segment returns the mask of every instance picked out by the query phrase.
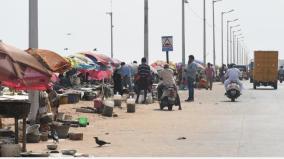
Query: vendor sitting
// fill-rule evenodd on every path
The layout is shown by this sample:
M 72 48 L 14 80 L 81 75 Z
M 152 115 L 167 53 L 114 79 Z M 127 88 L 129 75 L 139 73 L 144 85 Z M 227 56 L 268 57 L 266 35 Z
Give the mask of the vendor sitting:
M 59 98 L 59 97 L 56 92 L 56 91 L 51 88 L 47 90 L 49 102 L 51 109 L 52 114 L 53 112 L 54 119 L 52 120 L 55 120 L 58 113 L 58 109 L 60 105 Z

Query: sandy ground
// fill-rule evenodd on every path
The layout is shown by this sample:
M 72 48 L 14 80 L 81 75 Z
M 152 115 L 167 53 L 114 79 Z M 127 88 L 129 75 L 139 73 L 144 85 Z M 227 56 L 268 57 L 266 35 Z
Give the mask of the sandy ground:
M 84 140 L 80 141 L 60 140 L 59 149 L 75 149 L 81 153 L 85 153 L 96 156 L 201 156 L 284 156 L 284 151 L 282 151 L 284 144 L 284 127 L 283 86 L 280 86 L 278 91 L 266 89 L 252 90 L 252 85 L 246 82 L 246 89 L 240 99 L 236 103 L 231 103 L 224 95 L 224 87 L 219 83 L 215 83 L 213 91 L 200 90 L 196 90 L 196 98 L 194 103 L 182 103 L 183 110 L 179 111 L 176 106 L 175 111 L 160 111 L 157 103 L 149 105 L 137 105 L 137 112 L 133 114 L 126 113 L 126 109 L 124 104 L 122 109 L 116 108 L 117 118 L 109 118 L 100 116 L 96 114 L 90 114 L 76 113 L 74 108 L 82 106 L 93 106 L 93 102 L 83 102 L 73 105 L 62 105 L 60 111 L 71 115 L 75 118 L 82 116 L 87 116 L 90 121 L 90 125 L 85 128 L 71 128 L 70 132 L 84 132 Z M 39 152 L 46 150 L 46 145 L 52 141 L 35 144 L 28 144 L 28 150 Z M 99 148 L 95 143 L 94 136 L 96 136 L 111 143 L 111 145 Z M 187 91 L 180 92 L 182 101 L 186 100 Z M 176 140 L 180 137 L 186 137 L 186 140 Z

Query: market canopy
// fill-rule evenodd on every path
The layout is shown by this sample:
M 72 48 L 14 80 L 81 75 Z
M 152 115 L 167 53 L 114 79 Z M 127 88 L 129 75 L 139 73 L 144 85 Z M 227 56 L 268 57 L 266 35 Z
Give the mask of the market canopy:
M 108 66 L 108 65 L 112 65 L 112 66 L 118 61 L 115 61 L 111 58 L 103 54 L 101 54 L 94 52 L 81 52 L 80 54 L 84 55 L 92 60 L 96 63 L 102 64 Z
M 67 70 L 71 68 L 71 66 L 70 62 L 69 62 L 58 54 L 52 51 L 48 50 L 38 49 L 30 48 L 27 50 L 26 51 L 33 56 L 41 63 L 46 67 L 53 72 L 62 73 L 66 72 Z
M 22 50 L 16 48 L 12 46 L 6 44 L 1 41 L 0 42 L 0 77 L 1 85 L 17 89 L 26 90 L 44 90 L 48 88 L 49 79 L 51 76 L 50 72 L 40 63 L 32 56 L 26 52 Z
M 71 67 L 76 69 L 83 70 L 88 70 L 99 69 L 99 65 L 96 64 L 90 59 L 81 54 L 75 54 L 73 55 L 65 58 L 71 63 Z

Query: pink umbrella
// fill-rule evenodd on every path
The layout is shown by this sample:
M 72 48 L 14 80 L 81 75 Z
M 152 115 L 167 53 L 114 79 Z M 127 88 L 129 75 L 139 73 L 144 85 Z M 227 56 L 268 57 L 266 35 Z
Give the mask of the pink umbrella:
M 0 41 L 0 83 L 5 86 L 17 89 L 26 90 L 44 90 L 48 88 L 49 86 L 49 80 L 51 76 L 51 75 L 44 66 L 41 65 L 34 57 L 30 55 L 26 52 L 13 47 L 3 43 L 4 42 Z

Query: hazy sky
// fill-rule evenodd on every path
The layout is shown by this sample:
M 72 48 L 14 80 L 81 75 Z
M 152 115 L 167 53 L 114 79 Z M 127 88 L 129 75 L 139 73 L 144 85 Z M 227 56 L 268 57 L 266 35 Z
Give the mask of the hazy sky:
M 111 0 L 39 0 L 39 47 L 52 50 L 64 55 L 69 55 L 76 52 L 91 50 L 97 48 L 99 52 L 110 55 L 110 20 L 106 12 L 110 11 L 111 7 Z M 216 41 L 217 63 L 221 62 L 221 19 L 220 12 L 226 10 L 235 9 L 235 12 L 225 17 L 229 19 L 239 18 L 243 35 L 245 36 L 245 43 L 250 50 L 280 50 L 280 58 L 284 58 L 281 52 L 284 51 L 284 9 L 284 0 L 224 0 L 216 4 Z M 140 59 L 143 55 L 143 42 L 144 0 L 112 0 L 112 6 L 114 17 L 114 56 L 119 59 L 129 62 Z M 170 53 L 170 59 L 174 61 L 181 61 L 181 0 L 149 0 L 149 20 L 150 38 L 149 45 L 150 61 L 161 59 L 165 60 L 165 55 L 161 50 L 161 36 L 166 35 L 170 35 L 174 36 L 174 51 Z M 0 14 L 1 22 L 0 39 L 10 44 L 23 49 L 28 48 L 28 0 L 0 0 L 1 4 Z M 203 32 L 202 18 L 203 14 L 202 10 L 203 4 L 203 0 L 190 0 L 186 7 L 186 54 L 194 54 L 198 59 L 202 60 L 203 54 Z M 212 0 L 207 0 L 207 60 L 212 62 Z M 69 51 L 64 51 L 64 48 L 69 48 Z M 71 36 L 66 34 L 71 32 Z

